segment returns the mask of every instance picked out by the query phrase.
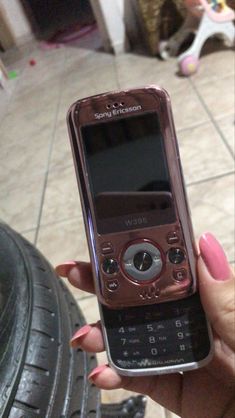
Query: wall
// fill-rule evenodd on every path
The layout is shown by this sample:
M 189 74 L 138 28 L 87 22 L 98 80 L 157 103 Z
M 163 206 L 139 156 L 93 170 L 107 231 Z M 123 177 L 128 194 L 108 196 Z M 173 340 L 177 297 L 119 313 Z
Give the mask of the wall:
M 11 32 L 16 44 L 19 45 L 32 38 L 33 36 L 31 28 L 19 0 L 0 0 L 0 7 L 4 14 L 7 21 L 7 24 Z
M 99 29 L 101 36 L 103 39 L 103 44 L 105 49 L 108 50 L 112 49 L 116 54 L 124 52 L 127 47 L 128 42 L 126 36 L 124 21 L 124 0 L 90 0 L 93 10 Z

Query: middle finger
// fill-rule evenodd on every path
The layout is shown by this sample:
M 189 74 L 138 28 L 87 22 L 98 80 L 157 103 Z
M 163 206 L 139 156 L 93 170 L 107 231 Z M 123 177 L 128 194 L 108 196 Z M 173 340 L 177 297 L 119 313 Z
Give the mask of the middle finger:
M 81 328 L 75 333 L 70 342 L 71 346 L 75 348 L 79 347 L 88 352 L 92 352 L 96 353 L 101 352 L 105 350 L 103 338 L 100 321 L 99 320 L 96 324 L 92 324 L 86 325 Z

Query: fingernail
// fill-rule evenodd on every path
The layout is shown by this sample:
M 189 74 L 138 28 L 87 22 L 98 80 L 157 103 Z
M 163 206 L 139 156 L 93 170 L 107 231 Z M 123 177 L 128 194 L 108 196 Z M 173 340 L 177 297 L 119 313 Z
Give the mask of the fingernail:
M 96 377 L 104 370 L 109 366 L 107 365 L 103 365 L 96 367 L 88 376 L 88 380 L 89 380 L 93 381 L 95 377 Z
M 88 334 L 92 328 L 92 326 L 90 325 L 85 325 L 76 332 L 73 336 L 70 341 L 70 345 L 73 347 L 77 347 L 75 346 L 79 345 L 80 338 Z
M 69 260 L 65 262 L 56 266 L 55 269 L 56 273 L 60 276 L 64 277 L 68 277 L 67 276 L 69 272 L 73 267 L 77 265 L 77 262 L 72 260 Z
M 223 249 L 220 244 L 216 239 L 211 233 L 204 233 L 200 239 L 199 244 L 202 259 L 206 265 L 208 270 L 211 275 L 215 280 L 222 281 L 227 280 L 230 276 L 230 270 L 226 255 L 225 254 Z

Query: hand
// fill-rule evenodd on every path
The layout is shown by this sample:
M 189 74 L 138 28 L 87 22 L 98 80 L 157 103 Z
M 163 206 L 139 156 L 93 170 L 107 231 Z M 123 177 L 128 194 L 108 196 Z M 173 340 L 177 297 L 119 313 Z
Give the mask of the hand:
M 158 376 L 132 378 L 119 375 L 107 365 L 100 366 L 93 370 L 88 377 L 97 387 L 104 389 L 113 389 L 122 388 L 147 395 L 160 404 L 183 418 L 235 418 L 235 405 L 234 401 L 235 385 L 235 311 L 234 303 L 235 291 L 234 275 L 228 264 L 226 257 L 220 245 L 211 234 L 204 234 L 199 243 L 201 254 L 198 261 L 198 273 L 200 294 L 202 303 L 213 329 L 215 349 L 215 356 L 208 366 L 194 371 Z M 57 266 L 56 270 L 59 275 L 67 277 L 71 284 L 80 289 L 94 294 L 91 267 L 89 263 L 80 262 L 68 262 Z M 89 352 L 100 352 L 105 350 L 100 324 L 100 323 L 83 326 L 75 335 L 71 341 L 72 346 L 79 347 Z

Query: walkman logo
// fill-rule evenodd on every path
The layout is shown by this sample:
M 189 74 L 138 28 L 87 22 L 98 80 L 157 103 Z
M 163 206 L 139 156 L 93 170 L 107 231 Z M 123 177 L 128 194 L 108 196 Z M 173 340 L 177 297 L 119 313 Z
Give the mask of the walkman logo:
M 137 105 L 132 107 L 126 108 L 113 109 L 109 111 L 101 113 L 94 113 L 95 119 L 110 118 L 114 116 L 116 116 L 124 114 L 133 112 L 138 111 L 142 109 L 142 107 L 141 105 Z

